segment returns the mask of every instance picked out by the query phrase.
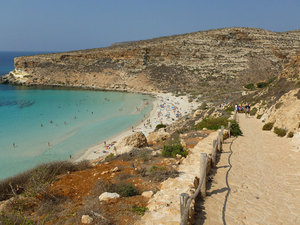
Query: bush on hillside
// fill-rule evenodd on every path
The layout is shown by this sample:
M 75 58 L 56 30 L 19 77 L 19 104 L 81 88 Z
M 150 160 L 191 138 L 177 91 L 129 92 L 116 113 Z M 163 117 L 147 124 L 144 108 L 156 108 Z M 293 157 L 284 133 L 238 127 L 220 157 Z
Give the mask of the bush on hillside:
M 252 83 L 250 83 L 244 86 L 246 89 L 253 90 L 255 89 L 255 85 Z
M 256 118 L 258 119 L 262 119 L 261 118 L 263 114 L 258 114 Z
M 230 133 L 231 135 L 236 137 L 238 136 L 242 136 L 243 134 L 238 123 L 236 121 L 232 120 L 231 123 Z
M 182 155 L 180 156 L 186 157 L 188 153 L 187 152 L 183 147 L 180 142 L 181 141 L 177 141 L 177 142 L 169 144 L 170 145 L 164 145 L 162 152 L 162 156 L 167 157 L 171 157 L 175 158 L 177 154 Z
M 162 124 L 157 124 L 159 125 L 156 125 L 155 131 L 159 130 L 161 128 L 166 128 L 166 125 Z
M 117 184 L 112 184 L 109 186 L 107 191 L 111 192 L 115 192 L 119 194 L 122 197 L 129 197 L 133 196 L 138 195 L 140 194 L 139 190 L 132 185 L 133 184 L 124 183 L 121 183 Z
M 228 105 L 225 109 L 225 112 L 230 115 L 232 111 L 233 112 L 234 111 L 234 107 L 232 105 Z
M 268 122 L 270 123 L 266 123 L 263 127 L 262 130 L 272 130 L 274 123 L 275 122 Z
M 287 136 L 288 138 L 292 138 L 294 135 L 295 134 L 291 131 L 290 131 Z
M 258 110 L 255 106 L 254 108 L 250 110 L 249 115 L 252 116 L 254 116 L 257 112 Z
M 264 82 L 260 82 L 256 84 L 257 88 L 263 88 L 269 85 L 267 84 L 269 83 Z
M 285 129 L 276 127 L 274 129 L 274 133 L 281 137 L 284 137 L 286 135 L 287 131 Z
M 210 130 L 216 130 L 220 129 L 222 125 L 225 127 L 228 125 L 228 117 L 224 117 L 225 116 L 221 117 L 213 117 L 205 118 L 199 123 L 195 125 L 195 129 L 198 130 L 203 130 L 201 129 L 206 128 Z

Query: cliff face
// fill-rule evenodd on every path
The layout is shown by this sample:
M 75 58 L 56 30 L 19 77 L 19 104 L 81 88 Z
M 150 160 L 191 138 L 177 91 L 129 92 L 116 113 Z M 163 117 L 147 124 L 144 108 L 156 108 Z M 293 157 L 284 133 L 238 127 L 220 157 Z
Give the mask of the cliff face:
M 183 35 L 165 37 L 142 41 L 116 44 L 107 48 L 94 49 L 62 53 L 21 57 L 15 58 L 15 74 L 26 74 L 22 81 L 27 85 L 57 85 L 138 91 L 157 91 L 188 92 L 192 94 L 213 95 L 219 95 L 229 91 L 240 90 L 244 84 L 268 79 L 280 73 L 284 65 L 296 54 L 300 47 L 300 31 L 277 33 L 259 29 L 247 28 L 229 28 L 192 33 Z M 11 76 L 13 81 L 15 77 Z

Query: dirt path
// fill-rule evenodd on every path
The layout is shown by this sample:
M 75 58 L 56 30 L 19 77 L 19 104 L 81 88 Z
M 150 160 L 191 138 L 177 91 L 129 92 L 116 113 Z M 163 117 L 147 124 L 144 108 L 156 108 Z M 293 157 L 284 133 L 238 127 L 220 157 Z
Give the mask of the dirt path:
M 224 146 L 224 150 L 220 157 L 212 182 L 209 186 L 207 197 L 204 202 L 199 202 L 197 208 L 200 212 L 196 219 L 196 224 L 211 224 L 216 225 L 221 224 L 236 225 L 243 224 L 247 225 L 262 224 L 272 224 L 293 225 L 300 224 L 300 153 L 293 149 L 289 139 L 277 137 L 273 132 L 266 131 L 262 131 L 262 123 L 258 120 L 254 118 L 247 118 L 243 115 L 239 115 L 239 120 L 244 136 L 233 139 L 226 140 Z M 231 155 L 230 159 L 232 167 L 228 174 L 228 183 L 230 188 L 229 195 L 226 183 L 226 174 L 229 169 L 228 158 Z M 230 145 L 232 150 L 232 156 L 230 153 Z

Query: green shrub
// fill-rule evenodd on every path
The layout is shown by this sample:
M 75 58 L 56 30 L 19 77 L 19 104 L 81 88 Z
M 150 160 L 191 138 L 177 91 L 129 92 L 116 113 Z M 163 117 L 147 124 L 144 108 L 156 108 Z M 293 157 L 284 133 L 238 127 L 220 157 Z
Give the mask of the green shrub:
M 131 210 L 133 212 L 139 215 L 144 215 L 145 213 L 148 209 L 147 207 L 142 207 L 135 205 L 134 205 Z
M 258 119 L 262 119 L 261 118 L 263 114 L 258 114 L 256 118 Z
M 288 138 L 292 138 L 294 135 L 295 134 L 291 131 L 290 131 L 287 136 Z
M 257 112 L 258 110 L 255 106 L 254 108 L 250 110 L 249 114 L 251 115 L 249 116 L 254 116 Z
M 270 123 L 266 123 L 263 127 L 262 130 L 272 130 L 274 123 L 275 122 L 268 122 Z
M 155 131 L 159 130 L 161 128 L 166 128 L 166 125 L 162 124 L 157 124 L 159 125 L 156 125 Z
M 154 166 L 151 167 L 149 171 L 151 173 L 155 172 L 156 171 L 163 170 L 167 170 L 167 168 L 165 167 L 159 167 L 154 165 Z
M 255 89 L 255 87 L 253 83 L 250 83 L 244 86 L 246 89 L 253 90 Z
M 162 152 L 162 156 L 167 157 L 171 157 L 175 158 L 177 154 L 182 155 L 184 157 L 188 156 L 187 155 L 187 152 L 183 147 L 180 142 L 180 141 L 175 142 L 177 143 L 172 143 L 168 145 L 164 145 Z
M 275 105 L 275 109 L 279 109 L 283 104 L 284 103 L 280 102 Z
M 133 184 L 124 183 L 121 183 L 117 184 L 112 184 L 108 187 L 108 191 L 111 192 L 115 192 L 119 194 L 120 194 L 121 197 L 128 197 L 138 195 L 140 194 L 139 190 L 132 185 Z
M 206 128 L 212 130 L 216 130 L 220 129 L 222 125 L 225 127 L 227 126 L 228 122 L 228 121 L 227 117 L 208 117 L 210 118 L 205 118 L 199 123 L 195 125 L 195 129 L 198 130 L 203 130 L 201 129 Z
M 231 135 L 236 137 L 238 136 L 242 136 L 243 134 L 241 130 L 240 129 L 239 125 L 236 121 L 232 120 L 231 123 L 230 133 Z
M 276 127 L 274 129 L 274 133 L 281 137 L 284 137 L 286 135 L 287 131 L 285 129 Z
M 263 88 L 269 85 L 267 84 L 269 83 L 264 82 L 260 82 L 256 84 L 257 88 Z
M 207 107 L 207 103 L 203 102 L 200 107 L 200 109 L 204 110 L 207 109 L 208 105 Z

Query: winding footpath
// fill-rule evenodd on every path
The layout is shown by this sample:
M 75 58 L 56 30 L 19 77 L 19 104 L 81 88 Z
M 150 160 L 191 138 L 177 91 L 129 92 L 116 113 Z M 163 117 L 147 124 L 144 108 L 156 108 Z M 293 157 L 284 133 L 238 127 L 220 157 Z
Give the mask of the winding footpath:
M 262 122 L 254 118 L 247 118 L 243 115 L 239 115 L 239 122 L 244 135 L 237 138 L 232 138 L 225 141 L 224 148 L 219 160 L 217 167 L 214 171 L 213 179 L 207 190 L 207 196 L 204 202 L 198 202 L 196 209 L 200 212 L 197 214 L 195 224 L 205 224 L 216 225 L 220 224 L 235 225 L 293 225 L 300 224 L 300 151 L 291 146 L 290 139 L 277 137 L 273 132 L 267 131 L 262 131 Z

